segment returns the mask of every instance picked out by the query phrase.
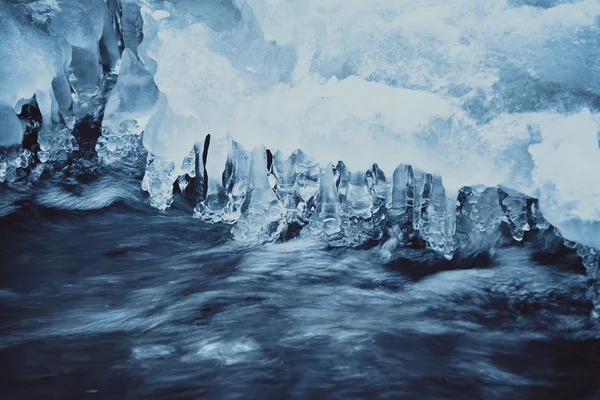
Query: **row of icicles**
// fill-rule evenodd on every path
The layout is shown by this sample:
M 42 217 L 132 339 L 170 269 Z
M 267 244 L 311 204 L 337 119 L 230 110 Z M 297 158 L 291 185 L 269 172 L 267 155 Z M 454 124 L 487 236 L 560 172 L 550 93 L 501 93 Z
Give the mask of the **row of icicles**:
M 545 230 L 550 226 L 542 217 L 535 200 L 510 189 L 465 187 L 457 193 L 447 192 L 441 178 L 409 165 L 398 165 L 390 181 L 376 163 L 367 171 L 350 171 L 342 161 L 322 167 L 311 157 L 299 149 L 286 158 L 279 152 L 273 153 L 261 146 L 249 152 L 231 138 L 222 176 L 208 176 L 205 166 L 209 155 L 210 135 L 203 146 L 199 142 L 184 161 L 182 170 L 188 172 L 176 177 L 176 188 L 195 206 L 194 216 L 210 223 L 223 222 L 233 224 L 233 234 L 237 240 L 257 243 L 289 239 L 301 235 L 322 236 L 330 245 L 353 247 L 386 240 L 386 248 L 391 251 L 398 246 L 414 246 L 425 245 L 451 259 L 456 249 L 467 241 L 482 240 L 479 236 L 494 233 L 503 221 L 507 224 L 515 240 L 520 241 L 532 225 Z M 160 209 L 171 194 L 174 169 L 172 164 L 150 154 L 143 186 L 150 194 L 152 204 Z

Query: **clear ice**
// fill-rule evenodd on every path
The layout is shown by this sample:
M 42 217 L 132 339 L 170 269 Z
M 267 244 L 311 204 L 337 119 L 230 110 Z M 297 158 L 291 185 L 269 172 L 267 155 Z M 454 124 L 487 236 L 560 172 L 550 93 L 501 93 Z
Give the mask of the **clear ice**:
M 529 231 L 556 228 L 564 238 L 581 246 L 581 257 L 594 258 L 600 249 L 600 3 L 596 0 L 563 1 L 491 0 L 487 2 L 430 0 L 319 1 L 315 0 L 231 0 L 227 1 L 153 0 L 37 0 L 0 3 L 0 56 L 0 181 L 14 182 L 39 172 L 35 163 L 65 162 L 77 145 L 72 135 L 76 122 L 88 114 L 103 124 L 95 150 L 104 164 L 147 153 L 143 185 L 153 206 L 163 211 L 172 204 L 174 187 L 188 197 L 199 220 L 232 224 L 235 238 L 249 242 L 275 241 L 302 235 L 318 236 L 333 245 L 360 246 L 384 239 L 386 253 L 399 246 L 426 246 L 449 259 L 457 252 L 495 242 L 500 226 L 505 223 L 515 241 L 523 241 Z M 41 122 L 19 116 L 22 108 L 36 106 L 41 112 Z M 20 148 L 28 135 L 39 129 L 36 147 Z

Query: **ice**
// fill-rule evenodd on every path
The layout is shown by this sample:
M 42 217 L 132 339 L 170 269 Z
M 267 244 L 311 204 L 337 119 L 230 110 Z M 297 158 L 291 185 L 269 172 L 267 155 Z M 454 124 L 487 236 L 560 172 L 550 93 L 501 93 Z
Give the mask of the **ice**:
M 242 215 L 232 231 L 237 240 L 250 242 L 262 242 L 273 241 L 278 239 L 285 226 L 285 209 L 278 200 L 268 181 L 266 153 L 264 147 L 260 146 L 253 149 L 250 159 L 250 170 L 249 183 L 244 203 L 242 207 Z
M 210 145 L 204 167 L 207 173 L 208 180 L 206 197 L 202 202 L 198 204 L 194 212 L 195 216 L 207 222 L 221 222 L 228 218 L 228 210 L 226 209 L 229 199 L 225 190 L 223 173 L 227 162 L 230 145 L 229 143 L 231 139 L 228 137 L 213 137 L 212 134 L 209 138 Z
M 118 79 L 108 98 L 105 108 L 102 129 L 102 136 L 96 147 L 100 156 L 108 160 L 121 157 L 132 149 L 130 135 L 139 135 L 143 132 L 158 101 L 159 94 L 158 89 L 154 83 L 153 76 L 148 72 L 130 49 L 125 48 L 122 55 Z
M 3 129 L 0 136 L 3 146 L 18 145 L 22 140 L 22 133 L 16 129 L 15 118 L 9 113 L 9 108 L 13 108 L 15 113 L 20 112 L 23 105 L 31 103 L 39 107 L 42 117 L 42 126 L 38 136 L 37 160 L 43 162 L 66 161 L 70 152 L 77 147 L 72 135 L 76 117 L 81 118 L 90 113 L 91 109 L 100 107 L 102 69 L 113 70 L 120 56 L 116 38 L 108 17 L 106 3 L 102 0 L 81 1 L 76 0 L 34 1 L 9 1 L 0 5 L 0 38 L 3 44 L 0 54 L 3 60 L 0 70 L 0 106 Z
M 319 197 L 318 205 L 315 212 L 315 223 L 312 224 L 318 232 L 322 231 L 325 235 L 330 236 L 341 232 L 341 210 L 340 201 L 335 186 L 332 163 L 330 163 L 320 172 Z
M 443 185 L 441 177 L 437 176 L 433 178 L 430 196 L 430 200 L 426 210 L 427 214 L 427 218 L 422 227 L 422 236 L 428 243 L 431 248 L 439 252 L 444 252 L 446 237 L 445 232 L 446 210 L 446 196 L 445 189 Z M 398 178 L 399 182 L 399 186 L 407 186 L 400 180 L 407 175 L 402 169 L 398 173 L 402 172 L 402 176 Z M 398 197 L 402 198 L 402 192 L 396 191 Z M 400 203 L 404 203 L 405 200 L 400 200 Z
M 9 147 L 13 145 L 17 145 L 22 142 L 24 129 L 20 121 L 11 106 L 5 105 L 0 105 L 0 147 Z
M 596 0 L 492 0 L 488 2 L 428 0 L 321 1 L 311 0 L 160 1 L 156 0 L 58 0 L 15 2 L 0 7 L 3 64 L 0 68 L 0 146 L 19 145 L 23 134 L 14 113 L 34 96 L 43 116 L 38 157 L 41 162 L 67 158 L 73 123 L 72 84 L 75 91 L 75 108 L 86 104 L 86 87 L 98 94 L 102 72 L 119 71 L 119 78 L 107 101 L 98 153 L 106 160 L 136 152 L 141 133 L 149 157 L 144 184 L 154 206 L 163 210 L 171 203 L 173 182 L 185 193 L 193 180 L 195 215 L 208 222 L 239 223 L 238 237 L 269 241 L 284 233 L 279 225 L 271 227 L 276 214 L 296 229 L 320 235 L 333 243 L 358 246 L 385 233 L 399 245 L 426 245 L 450 258 L 455 248 L 467 242 L 493 240 L 490 235 L 503 219 L 515 240 L 523 240 L 530 228 L 555 226 L 563 236 L 589 248 L 600 249 L 600 179 L 596 173 L 600 167 L 600 3 Z M 274 157 L 268 170 L 264 153 L 266 147 Z M 12 179 L 20 171 L 7 168 L 5 174 Z M 260 220 L 261 211 L 272 213 Z
M 179 174 L 174 162 L 154 155 L 155 154 L 148 154 L 146 170 L 142 183 L 142 188 L 149 193 L 151 205 L 160 210 L 164 210 L 170 206 L 172 202 L 173 188 L 173 183 Z
M 522 241 L 524 237 L 524 233 L 530 230 L 530 227 L 528 223 L 527 208 L 527 197 L 520 193 L 509 189 L 503 190 L 503 198 L 501 201 L 504 213 L 504 219 L 508 224 L 514 239 L 518 241 Z
M 0 54 L 3 61 L 0 65 L 0 117 L 2 121 L 2 131 L 0 137 L 4 146 L 17 145 L 22 141 L 23 127 L 19 127 L 15 118 L 22 105 L 35 96 L 43 118 L 42 127 L 38 137 L 43 158 L 62 158 L 65 150 L 69 148 L 71 136 L 70 132 L 62 130 L 59 122 L 72 122 L 70 111 L 71 102 L 69 82 L 66 76 L 71 60 L 70 48 L 64 40 L 49 35 L 20 20 L 20 11 L 9 4 L 0 4 L 0 39 L 3 43 Z
M 101 65 L 110 70 L 116 65 L 119 55 L 116 36 L 111 23 L 105 1 L 101 0 L 88 0 L 84 2 L 77 0 L 53 0 L 54 7 L 50 14 L 50 31 L 54 34 L 64 38 L 71 44 L 73 59 L 71 67 L 77 86 L 96 85 L 102 72 Z
M 14 2 L 13 8 L 18 15 L 20 20 L 27 21 L 40 32 L 44 32 L 53 37 L 59 37 L 65 40 L 69 45 L 70 60 L 68 64 L 71 82 L 82 97 L 87 101 L 89 96 L 98 88 L 103 70 L 109 71 L 114 69 L 120 57 L 117 33 L 113 26 L 106 2 L 102 0 L 91 0 L 87 1 L 75 0 L 33 0 L 25 2 Z M 111 5 L 116 1 L 110 0 Z
M 276 176 L 276 195 L 286 211 L 286 223 L 291 224 L 305 225 L 304 214 L 306 208 L 306 204 L 299 191 L 297 167 L 298 157 L 298 153 L 293 153 L 288 157 L 282 156 L 281 151 L 274 154 L 273 165 L 273 170 Z
M 135 0 L 107 0 L 107 4 L 110 16 L 113 21 L 115 32 L 120 33 L 121 45 L 122 47 L 130 49 L 133 53 L 137 55 L 137 49 L 143 39 L 143 22 L 140 10 L 140 4 Z
M 571 88 L 589 89 L 598 93 L 598 80 L 585 78 L 598 71 L 598 36 L 595 29 L 600 5 L 594 0 L 571 2 L 545 2 L 548 8 L 521 6 L 542 3 L 533 1 L 508 1 L 498 0 L 474 3 L 470 0 L 460 0 L 449 3 L 442 0 L 410 1 L 378 0 L 370 2 L 334 0 L 323 4 L 319 0 L 238 1 L 249 4 L 253 9 L 266 37 L 296 48 L 303 67 L 326 77 L 332 76 L 357 75 L 399 86 L 446 92 L 451 95 L 478 96 L 477 89 L 496 91 L 507 89 L 525 76 L 537 77 L 539 84 L 554 83 L 567 85 Z M 288 15 L 295 15 L 292 24 Z M 515 98 L 516 102 L 529 100 Z
M 344 161 L 334 170 L 339 212 L 332 212 L 334 221 L 352 218 L 372 218 L 374 197 L 365 181 L 374 161 L 384 175 L 393 176 L 388 219 L 396 226 L 410 224 L 410 230 L 432 236 L 433 248 L 445 248 L 448 257 L 455 246 L 456 198 L 461 187 L 502 187 L 508 195 L 499 204 L 516 240 L 528 229 L 526 198 L 540 198 L 538 212 L 566 235 L 598 249 L 600 216 L 597 212 L 596 175 L 599 156 L 596 104 L 600 89 L 599 32 L 600 4 L 596 1 L 493 1 L 487 2 L 426 0 L 421 2 L 380 0 L 374 2 L 297 0 L 238 0 L 233 5 L 214 2 L 142 2 L 145 37 L 139 52 L 168 103 L 169 112 L 178 128 L 162 132 L 167 149 L 161 156 L 179 163 L 193 142 L 209 133 L 214 141 L 229 135 L 246 150 L 264 145 L 277 152 L 274 170 L 281 188 L 278 197 L 288 210 L 308 202 L 319 187 L 319 208 L 336 209 L 334 200 L 322 202 L 330 191 L 328 164 Z M 298 149 L 315 160 L 313 164 L 323 169 L 326 182 L 306 180 L 298 169 L 303 163 L 295 154 Z M 404 190 L 400 170 L 397 165 L 410 165 Z M 210 176 L 216 176 L 224 166 L 219 162 Z M 443 222 L 444 240 L 435 237 Z
M 7 150 L 3 148 L 0 148 L 0 183 L 6 182 L 11 183 L 26 176 L 26 172 L 33 162 L 33 156 L 30 150 L 24 149 L 18 149 L 15 145 Z
M 372 231 L 374 227 L 373 218 L 373 198 L 369 190 L 367 182 L 366 171 L 350 172 L 347 190 L 343 199 L 341 206 L 341 224 L 346 240 L 351 245 L 359 245 L 369 240 Z

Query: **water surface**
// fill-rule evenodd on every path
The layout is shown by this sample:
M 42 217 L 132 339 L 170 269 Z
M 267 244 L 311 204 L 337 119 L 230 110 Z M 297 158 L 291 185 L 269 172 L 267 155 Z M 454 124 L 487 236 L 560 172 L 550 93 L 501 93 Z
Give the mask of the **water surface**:
M 489 265 L 448 270 L 430 268 L 418 274 L 419 263 L 410 263 L 410 254 L 402 261 L 382 263 L 377 250 L 328 249 L 316 241 L 301 239 L 279 244 L 245 247 L 232 241 L 227 227 L 206 225 L 177 210 L 162 213 L 116 205 L 103 210 L 68 212 L 29 206 L 1 219 L 0 282 L 0 391 L 2 399 L 355 399 L 600 399 L 600 333 L 589 321 L 588 280 L 579 268 L 562 259 L 543 266 L 534 260 L 528 246 L 500 249 Z

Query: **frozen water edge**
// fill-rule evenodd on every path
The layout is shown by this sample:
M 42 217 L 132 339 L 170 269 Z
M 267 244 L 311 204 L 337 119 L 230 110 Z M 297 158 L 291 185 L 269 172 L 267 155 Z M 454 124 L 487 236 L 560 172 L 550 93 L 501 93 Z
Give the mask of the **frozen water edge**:
M 451 10 L 438 0 L 419 5 L 379 0 L 372 6 L 350 1 L 318 8 L 312 0 L 273 3 L 256 0 L 198 6 L 189 2 L 119 1 L 83 3 L 75 0 L 59 0 L 57 6 L 35 2 L 23 7 L 32 24 L 15 17 L 8 5 L 1 10 L 10 28 L 1 32 L 12 46 L 6 56 L 16 64 L 20 43 L 45 61 L 23 69 L 35 84 L 30 87 L 15 79 L 15 87 L 2 93 L 3 144 L 18 144 L 20 127 L 10 109 L 34 93 L 42 116 L 38 152 L 14 149 L 0 156 L 0 180 L 21 180 L 35 161 L 66 161 L 73 148 L 70 129 L 77 110 L 99 116 L 98 104 L 108 95 L 102 134 L 95 149 L 106 164 L 126 158 L 149 151 L 144 187 L 154 208 L 166 209 L 172 201 L 173 183 L 192 200 L 195 215 L 205 221 L 234 223 L 235 238 L 249 242 L 265 242 L 302 235 L 316 236 L 335 246 L 361 246 L 384 239 L 387 251 L 422 240 L 449 259 L 457 248 L 476 243 L 486 246 L 503 222 L 517 241 L 534 225 L 542 230 L 553 224 L 565 238 L 577 242 L 585 259 L 596 260 L 595 249 L 600 249 L 599 168 L 597 97 L 600 93 L 598 81 L 598 25 L 600 9 L 596 1 L 554 2 L 546 7 L 530 7 L 531 3 L 497 1 L 478 7 L 461 0 Z M 112 92 L 103 93 L 98 82 L 100 63 L 110 71 L 121 70 Z M 408 23 L 411 17 L 428 16 L 427 29 Z M 457 231 L 457 219 L 468 218 L 467 233 Z M 6 63 L 1 75 L 8 81 L 16 70 Z M 89 28 L 82 36 L 73 35 L 70 26 Z M 211 133 L 210 146 L 199 152 L 207 133 Z M 124 51 L 120 64 L 116 63 L 116 47 Z M 25 42 L 10 41 L 16 31 Z M 291 10 L 297 15 L 281 25 Z M 356 34 L 342 25 L 356 25 Z M 501 44 L 494 38 L 507 36 Z
M 575 56 L 564 65 L 572 74 L 554 74 L 544 66 L 560 64 L 558 53 L 585 54 L 588 44 L 593 54 L 598 37 L 596 23 L 600 10 L 596 2 L 584 1 L 573 4 L 555 4 L 545 9 L 498 1 L 475 10 L 466 2 L 458 2 L 452 11 L 432 0 L 426 8 L 381 0 L 376 7 L 353 2 L 319 8 L 312 1 L 269 3 L 258 0 L 235 3 L 239 14 L 216 6 L 210 11 L 225 13 L 218 18 L 189 4 L 142 2 L 145 39 L 138 51 L 163 96 L 144 134 L 144 144 L 153 157 L 175 165 L 164 170 L 159 184 L 160 209 L 169 205 L 168 183 L 186 172 L 175 172 L 193 146 L 210 132 L 213 149 L 209 151 L 206 166 L 210 199 L 203 201 L 199 216 L 219 221 L 217 209 L 226 207 L 227 184 L 219 185 L 230 134 L 248 152 L 265 145 L 276 155 L 275 165 L 295 157 L 297 148 L 314 158 L 319 170 L 326 171 L 325 165 L 342 160 L 351 175 L 371 170 L 373 161 L 389 180 L 400 162 L 442 178 L 446 201 L 434 203 L 433 223 L 447 231 L 445 243 L 432 246 L 452 251 L 453 207 L 461 187 L 500 187 L 539 200 L 539 212 L 567 237 L 589 247 L 599 248 L 598 176 L 592 172 L 600 168 L 599 117 L 590 101 L 572 98 L 571 106 L 556 98 L 537 99 L 548 91 L 543 85 L 559 85 L 567 93 L 581 86 L 591 93 L 599 92 L 595 82 L 579 82 L 583 75 L 599 66 L 593 60 L 584 67 Z M 371 202 L 357 174 L 353 184 L 339 192 L 340 204 L 327 200 L 319 212 L 327 222 L 323 227 L 335 233 L 337 226 L 362 212 L 342 205 L 346 189 L 359 209 Z M 506 198 L 506 219 L 518 238 L 526 228 L 521 211 L 511 211 L 523 198 L 517 195 Z M 303 177 L 297 193 L 289 189 L 293 179 L 278 183 L 280 200 L 287 208 L 308 203 L 309 197 L 300 201 Z M 419 27 L 403 25 L 404 16 L 426 12 L 439 24 L 424 32 Z M 527 95 L 535 105 L 511 104 L 521 98 L 510 88 L 541 84 Z M 407 56 L 402 60 L 391 48 L 368 42 L 365 37 L 398 44 Z M 366 36 L 343 30 L 338 15 L 364 29 Z M 412 59 L 432 61 L 402 73 L 389 69 L 398 64 L 413 66 Z M 497 32 L 504 32 L 514 43 L 505 45 L 495 42 Z M 426 71 L 430 78 L 446 74 L 437 83 L 419 80 Z M 280 23 L 291 9 L 297 11 L 297 19 L 288 19 L 284 27 Z M 481 16 L 491 24 L 493 32 L 481 31 Z M 319 179 L 313 180 L 320 193 L 331 192 L 330 183 L 320 188 Z M 432 54 L 418 51 L 424 43 L 432 44 Z M 283 174 L 266 170 L 262 172 L 275 180 Z M 231 206 L 234 213 L 225 220 L 236 219 L 239 206 Z M 237 190 L 248 180 L 243 172 Z M 533 55 L 521 54 L 523 48 L 531 49 Z M 233 23 L 222 16 L 234 13 Z M 524 22 L 517 28 L 507 20 Z M 412 213 L 419 226 L 420 213 Z M 237 171 L 249 171 L 248 167 L 238 166 Z M 495 68 L 482 67 L 484 60 Z M 451 216 L 440 220 L 436 213 Z M 336 71 L 337 61 L 345 66 Z M 422 196 L 420 185 L 415 200 Z M 429 240 L 438 240 L 434 231 Z

